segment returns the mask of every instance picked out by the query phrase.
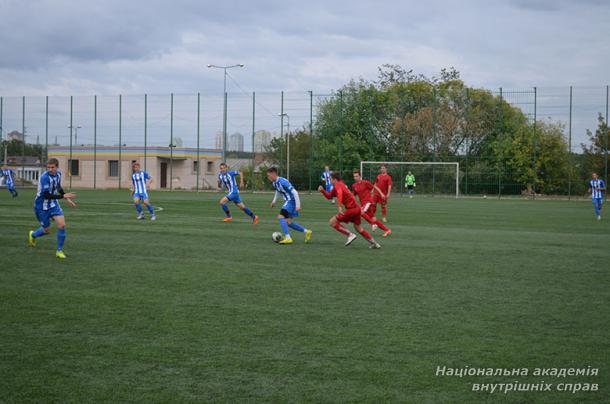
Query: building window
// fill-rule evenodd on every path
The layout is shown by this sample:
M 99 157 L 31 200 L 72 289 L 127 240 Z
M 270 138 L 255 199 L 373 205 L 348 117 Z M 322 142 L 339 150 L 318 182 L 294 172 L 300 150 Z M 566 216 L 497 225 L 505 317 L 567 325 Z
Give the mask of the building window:
M 196 160 L 194 161 L 193 162 L 193 172 L 196 173 L 198 172 L 199 163 L 200 162 Z
M 214 171 L 214 163 L 212 161 L 208 161 L 207 164 L 207 172 L 209 173 L 213 173 Z
M 78 176 L 80 175 L 79 168 L 79 160 L 69 160 L 69 175 L 74 176 Z
M 118 177 L 119 175 L 119 161 L 117 160 L 109 160 L 108 163 L 108 176 L 111 177 Z

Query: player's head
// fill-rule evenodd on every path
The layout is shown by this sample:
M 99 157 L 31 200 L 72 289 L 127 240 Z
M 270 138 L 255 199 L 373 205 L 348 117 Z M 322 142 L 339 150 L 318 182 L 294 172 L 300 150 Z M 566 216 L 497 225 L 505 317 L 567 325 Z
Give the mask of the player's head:
M 227 164 L 224 162 L 222 162 L 219 167 L 221 172 L 221 173 L 225 174 L 227 172 L 228 168 Z
M 266 172 L 267 176 L 268 179 L 272 182 L 276 181 L 278 177 L 278 172 L 276 167 L 269 167 Z
M 361 174 L 359 170 L 354 170 L 353 174 L 353 178 L 355 182 L 357 182 L 361 181 Z
M 132 170 L 135 172 L 140 172 L 141 170 L 141 168 L 140 163 L 136 162 L 135 161 L 132 165 Z
M 324 168 L 324 170 L 328 172 L 329 170 L 330 172 L 330 167 L 327 165 L 325 165 Z
M 592 173 L 592 178 L 595 180 L 599 179 L 598 178 L 598 174 L 595 172 Z
M 330 177 L 331 183 L 334 184 L 337 182 L 341 181 L 341 177 L 340 173 L 337 172 L 333 172 Z
M 387 174 L 387 166 L 384 164 L 381 165 L 379 170 L 381 174 Z
M 412 172 L 410 171 L 408 171 L 408 175 L 412 175 Z
M 46 166 L 47 170 L 48 173 L 54 176 L 57 172 L 59 165 L 59 161 L 55 158 L 50 158 L 47 162 Z

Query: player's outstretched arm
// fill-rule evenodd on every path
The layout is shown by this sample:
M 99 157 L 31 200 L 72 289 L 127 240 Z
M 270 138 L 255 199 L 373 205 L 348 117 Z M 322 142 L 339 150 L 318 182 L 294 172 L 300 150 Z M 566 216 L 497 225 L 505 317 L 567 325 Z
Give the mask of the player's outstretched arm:
M 318 189 L 318 191 L 322 193 L 326 199 L 330 200 L 332 198 L 331 193 L 327 192 L 322 186 L 319 186 Z
M 381 197 L 385 199 L 386 197 L 379 187 L 376 185 L 374 185 L 374 189 L 381 195 Z
M 278 195 L 279 197 L 279 193 L 276 189 L 273 200 L 272 201 L 270 206 L 273 208 L 275 205 L 277 201 Z

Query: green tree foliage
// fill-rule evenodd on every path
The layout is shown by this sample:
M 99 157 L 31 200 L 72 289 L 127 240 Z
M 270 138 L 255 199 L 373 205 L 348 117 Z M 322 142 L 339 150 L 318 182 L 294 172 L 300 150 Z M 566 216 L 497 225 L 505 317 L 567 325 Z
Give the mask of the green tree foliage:
M 589 139 L 589 144 L 581 144 L 584 156 L 583 161 L 583 168 L 587 178 L 592 172 L 596 172 L 603 177 L 605 173 L 605 154 L 607 151 L 608 129 L 608 125 L 601 113 L 598 116 L 598 126 L 594 134 L 589 130 L 587 130 L 587 136 Z

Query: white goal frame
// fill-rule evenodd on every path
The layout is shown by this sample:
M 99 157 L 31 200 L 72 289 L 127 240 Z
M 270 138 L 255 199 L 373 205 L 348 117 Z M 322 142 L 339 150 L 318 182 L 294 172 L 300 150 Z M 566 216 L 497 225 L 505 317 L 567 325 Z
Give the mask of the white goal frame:
M 369 164 L 384 165 L 382 164 L 391 165 L 449 165 L 455 166 L 456 173 L 455 180 L 456 189 L 455 193 L 455 197 L 458 198 L 459 196 L 459 162 L 424 162 L 420 161 L 414 162 L 390 161 L 361 161 L 360 166 L 360 171 L 363 176 L 364 173 L 363 169 L 365 164 Z

